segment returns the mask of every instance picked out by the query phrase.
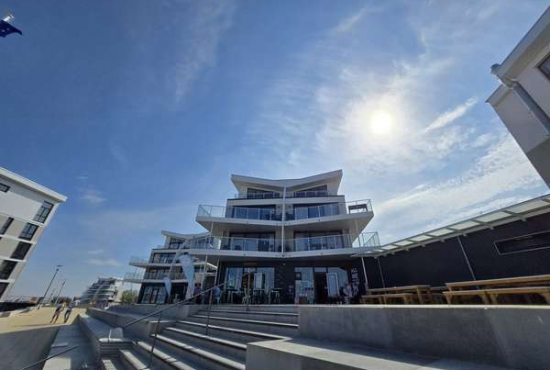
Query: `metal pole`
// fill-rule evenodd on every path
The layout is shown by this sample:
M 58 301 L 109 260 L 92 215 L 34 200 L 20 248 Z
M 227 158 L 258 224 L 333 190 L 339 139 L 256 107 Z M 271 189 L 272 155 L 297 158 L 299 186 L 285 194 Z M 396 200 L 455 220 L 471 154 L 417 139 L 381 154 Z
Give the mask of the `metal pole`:
M 54 274 L 44 294 L 43 300 L 42 301 L 38 308 L 39 309 L 43 306 L 47 296 L 47 294 L 57 274 L 59 270 L 62 265 L 56 265 L 56 269 Z
M 282 209 L 281 222 L 281 253 L 284 255 L 285 230 L 286 212 L 286 185 L 283 189 Z
M 379 258 L 376 258 L 377 260 L 380 274 L 383 288 L 385 288 L 386 287 L 381 265 L 380 260 Z
M 457 239 L 462 252 L 465 259 L 465 261 L 470 272 L 472 276 L 473 280 L 477 280 L 472 267 L 470 263 L 469 259 L 463 246 L 460 236 L 457 236 Z
M 364 257 L 360 257 L 361 259 L 364 274 L 365 282 L 365 290 L 366 294 L 369 288 L 368 281 L 368 279 L 366 269 L 364 261 Z
M 66 279 L 64 279 L 62 283 L 61 287 L 59 291 L 56 299 L 54 303 L 55 304 L 57 304 L 60 296 L 61 292 L 62 291 L 66 281 Z
M 211 289 L 210 293 L 209 304 L 207 312 L 206 326 L 205 331 L 205 335 L 208 335 L 209 329 L 210 313 L 211 315 L 212 296 L 213 292 Z M 216 269 L 216 274 L 215 279 L 214 286 L 217 286 L 218 284 L 219 269 L 220 263 L 219 256 L 218 259 Z
M 153 356 L 154 351 L 158 334 L 160 323 L 163 311 L 160 311 L 159 314 L 155 331 L 155 335 L 153 341 L 150 354 L 149 361 L 147 368 L 150 369 L 151 367 Z

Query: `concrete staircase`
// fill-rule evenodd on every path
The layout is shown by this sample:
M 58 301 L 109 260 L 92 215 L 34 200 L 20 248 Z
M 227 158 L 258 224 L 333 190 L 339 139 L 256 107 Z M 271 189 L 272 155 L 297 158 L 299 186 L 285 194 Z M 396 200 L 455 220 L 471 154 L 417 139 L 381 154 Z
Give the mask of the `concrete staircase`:
M 240 305 L 221 305 L 212 307 L 210 314 L 208 334 L 206 331 L 207 311 L 200 311 L 163 329 L 156 337 L 153 333 L 148 340 L 136 340 L 131 348 L 120 349 L 117 357 L 102 358 L 102 365 L 104 370 L 139 370 L 146 369 L 151 355 L 151 346 L 155 340 L 155 348 L 153 352 L 151 369 L 158 370 L 245 370 L 247 343 L 261 341 L 283 339 L 296 336 L 298 331 L 298 315 L 296 306 L 278 305 L 264 306 L 260 305 L 247 307 Z

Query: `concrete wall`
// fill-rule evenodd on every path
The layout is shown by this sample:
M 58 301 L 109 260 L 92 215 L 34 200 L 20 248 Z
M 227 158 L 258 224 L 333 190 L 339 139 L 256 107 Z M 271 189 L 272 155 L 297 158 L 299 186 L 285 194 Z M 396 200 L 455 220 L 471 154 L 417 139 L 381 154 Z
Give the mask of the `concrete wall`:
M 550 307 L 486 306 L 375 306 L 360 305 L 356 306 L 300 306 L 299 331 L 301 337 L 326 341 L 409 352 L 420 355 L 455 359 L 528 370 L 547 370 L 550 363 L 550 334 Z

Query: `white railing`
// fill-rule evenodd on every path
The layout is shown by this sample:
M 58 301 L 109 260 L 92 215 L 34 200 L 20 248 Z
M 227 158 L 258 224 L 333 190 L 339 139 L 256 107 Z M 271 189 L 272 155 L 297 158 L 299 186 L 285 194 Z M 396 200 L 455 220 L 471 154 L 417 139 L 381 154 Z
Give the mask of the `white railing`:
M 277 199 L 282 198 L 282 192 L 263 192 L 259 193 L 250 192 L 246 193 L 236 193 L 234 199 Z M 325 190 L 319 190 L 315 191 L 304 191 L 286 192 L 286 198 L 296 198 L 319 197 L 326 197 L 337 196 L 337 195 Z
M 134 256 L 130 258 L 130 263 L 141 263 L 145 264 L 149 263 L 162 264 L 170 264 L 172 263 L 174 259 L 175 254 L 174 252 L 174 256 L 166 257 L 153 257 L 155 258 L 147 257 L 136 257 Z
M 228 218 L 261 220 L 272 221 L 281 221 L 281 215 L 276 213 L 275 208 L 262 208 L 240 207 L 229 207 L 206 205 L 200 205 L 198 209 L 197 216 L 208 217 Z
M 175 273 L 173 272 L 168 275 L 168 272 L 142 273 L 134 273 L 130 272 L 125 274 L 124 279 L 125 280 L 162 280 L 165 276 L 170 276 L 170 279 L 174 280 L 178 280 L 185 279 L 184 273 Z

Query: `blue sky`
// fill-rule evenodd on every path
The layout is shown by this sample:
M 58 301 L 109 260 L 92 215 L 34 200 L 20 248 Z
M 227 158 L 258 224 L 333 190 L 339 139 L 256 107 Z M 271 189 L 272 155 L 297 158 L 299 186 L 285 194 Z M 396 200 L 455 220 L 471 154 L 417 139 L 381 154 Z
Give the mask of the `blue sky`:
M 341 168 L 345 171 L 341 190 L 349 200 L 371 198 L 376 215 L 368 230 L 379 230 L 383 243 L 548 192 L 547 188 L 485 100 L 498 85 L 488 67 L 502 61 L 547 7 L 547 1 L 233 1 L 64 1 L 4 1 L 1 8 L 12 12 L 25 36 L 13 35 L 1 40 L 0 103 L 2 138 L 0 165 L 69 196 L 69 201 L 60 208 L 12 293 L 29 295 L 42 293 L 57 263 L 64 264 L 60 278 L 68 278 L 65 293 L 78 294 L 99 275 L 121 275 L 130 270 L 129 257 L 147 255 L 151 247 L 162 242 L 161 228 L 181 232 L 202 231 L 194 219 L 198 203 L 221 204 L 235 193 L 228 178 L 233 173 L 271 178 L 300 177 Z M 380 116 L 392 125 L 388 133 L 375 129 Z

